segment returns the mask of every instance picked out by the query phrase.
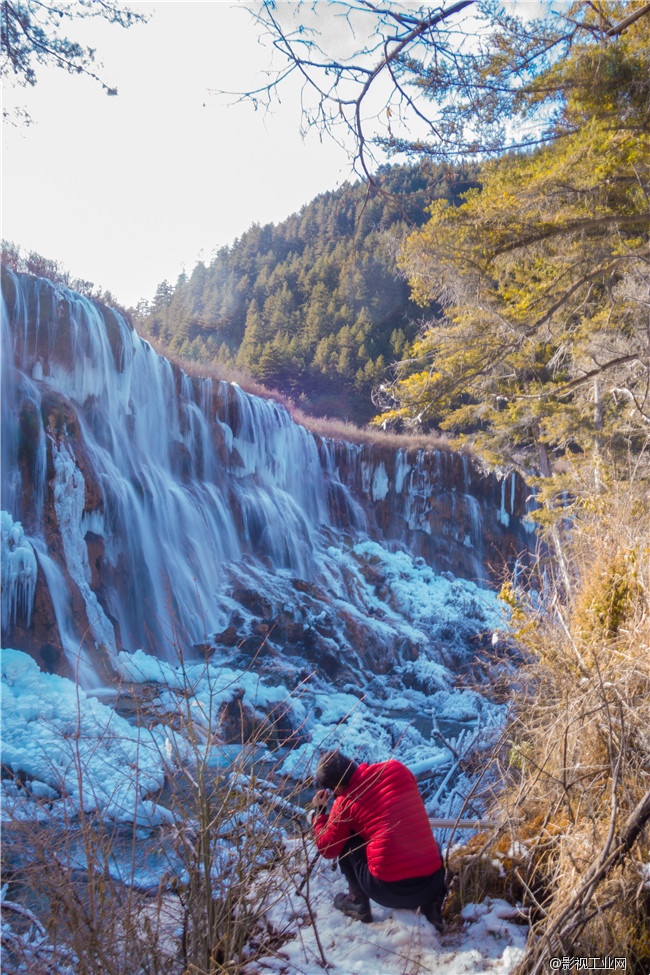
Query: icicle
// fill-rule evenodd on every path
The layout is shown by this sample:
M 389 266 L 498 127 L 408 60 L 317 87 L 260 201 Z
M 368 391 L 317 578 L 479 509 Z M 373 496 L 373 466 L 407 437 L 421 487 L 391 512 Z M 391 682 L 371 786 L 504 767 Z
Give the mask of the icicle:
M 372 498 L 374 502 L 382 501 L 387 497 L 389 490 L 389 481 L 385 466 L 382 460 L 375 470 L 372 483 Z
M 60 445 L 53 444 L 52 453 L 55 472 L 54 486 L 54 504 L 64 549 L 68 572 L 84 598 L 88 620 L 95 640 L 115 656 L 117 652 L 114 630 L 91 587 L 91 576 L 85 539 L 85 529 L 83 515 L 85 492 L 84 480 L 66 443 L 62 441 Z
M 4 510 L 1 514 L 2 534 L 2 619 L 10 631 L 16 624 L 19 617 L 24 618 L 28 628 L 30 624 L 37 578 L 37 560 L 32 546 L 26 536 L 20 522 L 14 522 L 12 516 Z
M 401 494 L 407 477 L 411 470 L 411 466 L 408 462 L 408 456 L 405 450 L 401 449 L 397 451 L 395 470 L 395 491 L 397 495 Z
M 463 497 L 466 504 L 469 516 L 470 528 L 469 536 L 465 536 L 464 544 L 469 547 L 480 553 L 482 550 L 483 520 L 481 508 L 479 502 L 472 495 L 466 494 Z
M 506 478 L 501 479 L 501 501 L 499 510 L 497 516 L 498 521 L 506 528 L 510 525 L 510 516 L 506 510 L 505 500 L 506 482 Z

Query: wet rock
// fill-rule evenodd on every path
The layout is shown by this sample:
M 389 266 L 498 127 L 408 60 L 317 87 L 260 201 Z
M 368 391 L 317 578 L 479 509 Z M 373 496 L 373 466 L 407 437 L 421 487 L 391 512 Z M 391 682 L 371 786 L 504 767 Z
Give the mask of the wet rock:
M 214 635 L 214 643 L 227 647 L 235 647 L 240 640 L 238 628 L 234 625 L 230 625 L 224 630 Z
M 215 646 L 211 643 L 199 643 L 193 645 L 192 649 L 196 656 L 207 661 L 213 654 L 215 650 Z
M 91 575 L 91 589 L 96 590 L 101 588 L 103 579 L 104 551 L 104 541 L 102 537 L 91 531 L 85 534 L 85 540 L 88 552 L 88 558 Z
M 256 616 L 264 618 L 269 618 L 273 616 L 273 607 L 269 600 L 257 591 L 240 585 L 235 585 L 230 593 L 231 597 L 251 613 Z
M 259 716 L 243 701 L 244 692 L 240 691 L 231 700 L 220 707 L 216 734 L 221 741 L 226 744 L 243 744 L 252 740 L 256 737 L 263 723 Z

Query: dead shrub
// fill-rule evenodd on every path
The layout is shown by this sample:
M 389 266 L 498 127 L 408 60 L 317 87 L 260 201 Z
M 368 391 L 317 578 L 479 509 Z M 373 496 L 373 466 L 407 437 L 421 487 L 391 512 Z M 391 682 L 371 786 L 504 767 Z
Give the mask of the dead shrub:
M 541 973 L 552 955 L 599 956 L 606 944 L 608 954 L 627 958 L 629 969 L 639 975 L 647 970 L 650 918 L 646 888 L 640 887 L 641 864 L 649 859 L 650 841 L 642 826 L 650 815 L 647 805 L 650 786 L 650 507 L 645 485 L 629 481 L 576 506 L 571 523 L 554 527 L 553 558 L 540 559 L 535 598 L 519 593 L 515 613 L 525 660 L 518 672 L 514 711 L 508 730 L 510 747 L 500 758 L 506 789 L 500 800 L 500 812 L 513 826 L 517 842 L 523 846 L 538 833 L 524 881 L 523 899 L 533 910 L 534 923 L 521 973 Z M 618 842 L 627 835 L 631 843 Z

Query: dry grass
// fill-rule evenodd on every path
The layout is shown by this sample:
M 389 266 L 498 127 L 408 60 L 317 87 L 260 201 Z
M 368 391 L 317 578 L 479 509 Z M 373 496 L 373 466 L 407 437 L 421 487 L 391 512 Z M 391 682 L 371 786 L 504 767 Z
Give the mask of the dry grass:
M 502 756 L 502 773 L 508 787 L 499 802 L 511 825 L 507 836 L 485 841 L 491 855 L 501 859 L 503 872 L 517 888 L 534 919 L 527 958 L 519 972 L 547 972 L 550 956 L 615 956 L 627 958 L 628 972 L 646 973 L 650 965 L 650 888 L 644 866 L 650 860 L 650 836 L 642 831 L 628 850 L 616 854 L 618 838 L 625 833 L 626 822 L 650 788 L 650 504 L 646 485 L 627 482 L 591 498 L 568 527 L 554 529 L 553 559 L 542 562 L 536 582 L 540 600 L 519 602 L 517 594 L 509 592 L 527 661 L 518 673 L 514 715 L 509 728 L 509 743 Z
M 314 417 L 306 414 L 291 403 L 288 408 L 295 422 L 305 427 L 315 434 L 324 438 L 342 440 L 350 443 L 363 444 L 371 444 L 393 449 L 416 450 L 451 450 L 447 438 L 430 435 L 399 433 L 392 431 L 383 431 L 375 427 L 359 427 L 349 422 L 329 417 Z
M 548 548 L 524 591 L 505 587 L 502 594 L 511 605 L 523 661 L 514 678 L 512 715 L 497 758 L 498 773 L 490 817 L 505 823 L 502 828 L 480 835 L 451 853 L 448 864 L 454 879 L 445 912 L 450 919 L 467 902 L 494 895 L 522 905 L 531 923 L 527 954 L 516 975 L 546 975 L 551 957 L 625 957 L 629 973 L 644 975 L 650 970 L 650 546 L 650 498 L 645 481 L 626 480 L 594 495 L 582 494 L 569 521 L 548 527 Z

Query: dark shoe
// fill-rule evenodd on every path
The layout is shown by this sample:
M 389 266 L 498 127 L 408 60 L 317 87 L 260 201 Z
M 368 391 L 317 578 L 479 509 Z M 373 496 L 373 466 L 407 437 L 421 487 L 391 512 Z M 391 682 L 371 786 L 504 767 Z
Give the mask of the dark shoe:
M 443 919 L 441 913 L 439 904 L 437 902 L 433 902 L 423 910 L 423 913 L 426 918 L 436 929 L 441 934 L 443 930 Z
M 338 893 L 334 899 L 334 907 L 342 912 L 347 916 L 355 920 L 359 920 L 363 923 L 368 923 L 372 922 L 372 915 L 368 898 L 354 899 L 348 894 Z

